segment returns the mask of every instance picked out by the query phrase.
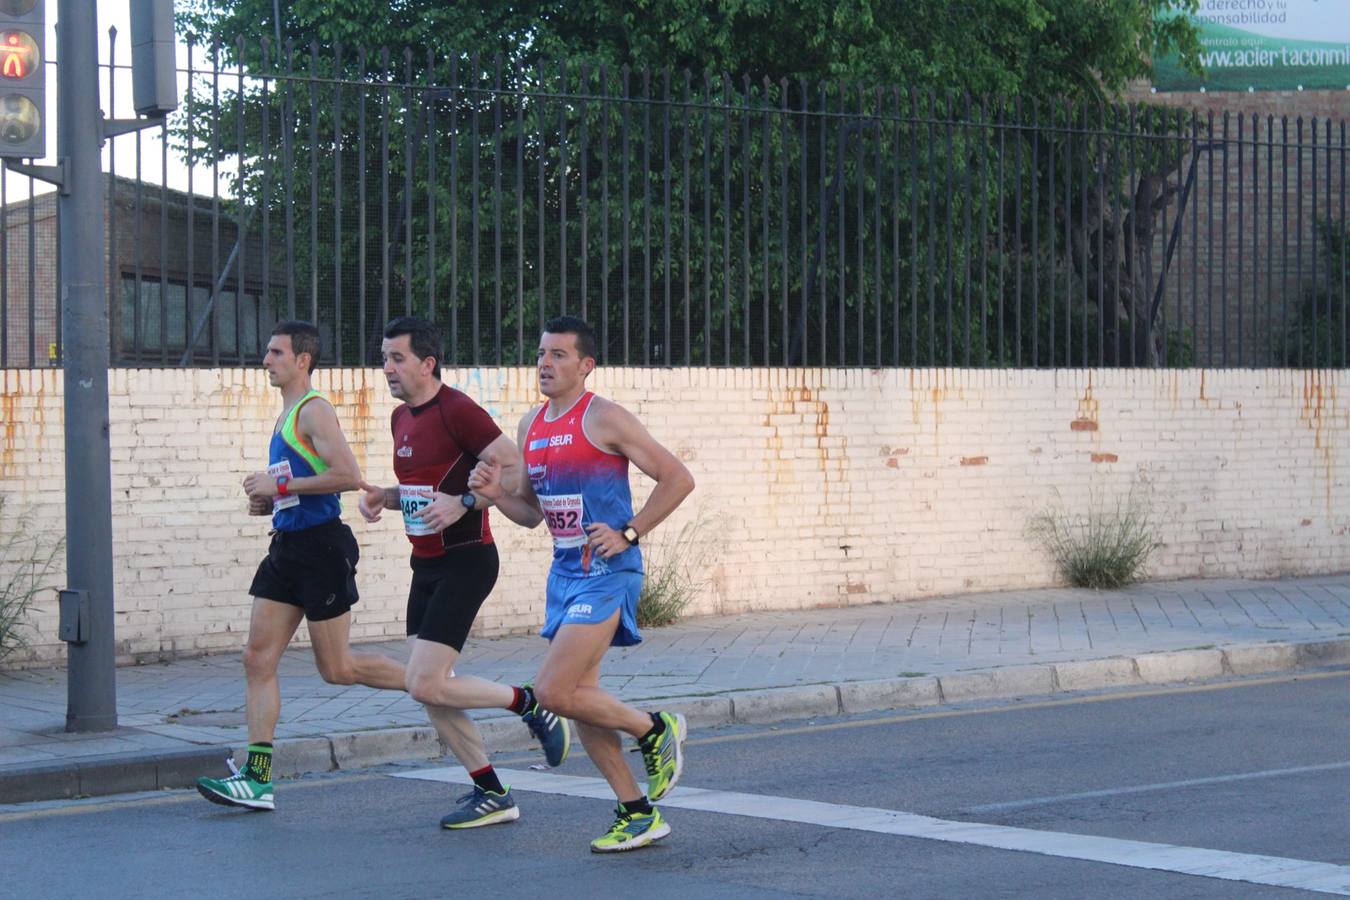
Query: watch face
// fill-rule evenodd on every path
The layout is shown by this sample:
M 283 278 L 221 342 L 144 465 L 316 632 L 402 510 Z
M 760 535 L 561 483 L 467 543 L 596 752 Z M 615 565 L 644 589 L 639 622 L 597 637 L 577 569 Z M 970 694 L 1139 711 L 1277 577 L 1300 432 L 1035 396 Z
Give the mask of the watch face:
M 461 501 L 462 505 L 471 510 L 475 508 L 476 502 L 475 496 L 471 493 L 467 493 L 461 496 Z

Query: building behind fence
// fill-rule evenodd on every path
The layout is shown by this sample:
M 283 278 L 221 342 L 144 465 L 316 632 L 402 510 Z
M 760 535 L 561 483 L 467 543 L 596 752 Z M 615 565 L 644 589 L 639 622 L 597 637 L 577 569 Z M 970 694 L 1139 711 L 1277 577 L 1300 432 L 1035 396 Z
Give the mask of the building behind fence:
M 381 325 L 392 315 L 415 312 L 443 323 L 452 364 L 509 365 L 531 362 L 541 322 L 563 311 L 591 318 L 602 335 L 602 363 L 642 366 L 1013 367 L 1346 365 L 1346 136 L 1344 119 L 1196 112 L 1140 105 L 1106 107 L 945 96 L 838 83 L 804 84 L 563 64 L 510 73 L 492 61 L 238 46 L 230 60 L 248 59 L 247 74 L 226 66 L 221 48 L 193 49 L 184 102 L 165 134 L 186 177 L 145 178 L 143 133 L 115 139 L 108 185 L 109 298 L 115 366 L 254 365 L 276 319 L 300 316 L 320 322 L 333 365 L 368 365 L 377 358 Z M 60 364 L 54 202 L 13 188 L 0 197 L 0 367 Z

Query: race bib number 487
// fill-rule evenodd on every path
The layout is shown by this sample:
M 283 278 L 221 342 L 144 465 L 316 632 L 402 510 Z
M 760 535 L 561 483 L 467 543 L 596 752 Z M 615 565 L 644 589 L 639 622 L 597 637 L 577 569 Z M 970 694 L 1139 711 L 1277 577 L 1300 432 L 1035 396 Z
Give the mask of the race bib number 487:
M 551 495 L 539 497 L 541 507 L 544 513 L 546 523 L 557 547 L 564 548 L 581 547 L 589 541 L 583 526 L 584 510 L 582 494 L 568 494 L 566 495 Z
M 401 510 L 406 533 L 413 536 L 420 536 L 436 534 L 435 528 L 415 517 L 416 513 L 431 503 L 434 486 L 428 485 L 409 485 L 399 484 Z

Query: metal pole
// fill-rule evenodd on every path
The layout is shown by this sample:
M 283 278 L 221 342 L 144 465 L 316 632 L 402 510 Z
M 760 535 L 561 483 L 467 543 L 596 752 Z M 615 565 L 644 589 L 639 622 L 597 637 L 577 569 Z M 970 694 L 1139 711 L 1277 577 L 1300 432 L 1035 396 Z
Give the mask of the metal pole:
M 103 260 L 105 252 L 102 179 L 99 172 L 103 122 L 99 106 L 96 8 L 86 0 L 58 0 L 58 155 L 65 164 L 65 186 L 59 198 L 59 243 L 63 329 L 66 490 L 66 526 L 69 587 L 88 593 L 87 641 L 69 643 L 67 730 L 75 732 L 112 730 L 117 724 L 115 679 L 108 376 L 109 354 L 109 317 Z

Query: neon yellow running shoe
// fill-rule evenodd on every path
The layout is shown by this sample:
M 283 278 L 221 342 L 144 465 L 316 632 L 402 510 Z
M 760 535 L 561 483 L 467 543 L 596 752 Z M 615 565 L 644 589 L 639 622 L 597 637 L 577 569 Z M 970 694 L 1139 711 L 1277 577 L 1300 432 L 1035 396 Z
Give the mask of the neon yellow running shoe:
M 687 736 L 687 725 L 684 715 L 659 712 L 659 716 L 666 726 L 658 736 L 648 741 L 638 741 L 648 777 L 647 795 L 652 803 L 662 799 L 674 788 L 682 773 L 684 763 L 682 746 Z
M 607 833 L 592 841 L 590 845 L 592 852 L 601 853 L 627 851 L 647 845 L 669 834 L 671 829 L 655 807 L 650 814 L 625 812 L 621 806 L 616 809 L 616 820 Z

